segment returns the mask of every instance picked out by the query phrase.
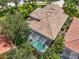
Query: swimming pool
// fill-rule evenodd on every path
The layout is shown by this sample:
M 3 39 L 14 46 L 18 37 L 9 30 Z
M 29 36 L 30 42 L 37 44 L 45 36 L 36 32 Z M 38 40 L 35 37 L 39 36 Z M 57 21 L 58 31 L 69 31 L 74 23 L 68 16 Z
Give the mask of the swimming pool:
M 33 47 L 34 47 L 41 52 L 45 52 L 45 45 L 42 45 L 41 42 L 36 40 L 32 39 L 32 43 Z

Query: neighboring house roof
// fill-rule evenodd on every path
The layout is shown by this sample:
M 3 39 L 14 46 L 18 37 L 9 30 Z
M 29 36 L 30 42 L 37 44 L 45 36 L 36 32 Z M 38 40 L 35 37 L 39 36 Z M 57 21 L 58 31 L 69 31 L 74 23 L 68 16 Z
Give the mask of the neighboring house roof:
M 0 35 L 0 54 L 4 53 L 14 48 L 15 48 L 15 47 L 9 39 L 3 35 Z
M 55 40 L 55 39 L 63 25 L 67 19 L 69 17 L 67 15 L 63 13 L 64 11 L 62 8 L 57 5 L 48 5 L 46 6 L 42 9 L 38 9 L 31 13 L 30 16 L 31 18 L 32 16 L 32 18 L 29 23 L 29 27 L 33 30 L 34 30 L 39 33 L 51 39 Z M 36 21 L 36 19 L 37 19 L 37 20 Z
M 78 54 L 79 52 L 79 19 L 74 17 L 70 27 L 68 30 L 68 31 L 65 36 L 65 47 L 66 47 L 72 50 L 73 51 L 77 52 Z

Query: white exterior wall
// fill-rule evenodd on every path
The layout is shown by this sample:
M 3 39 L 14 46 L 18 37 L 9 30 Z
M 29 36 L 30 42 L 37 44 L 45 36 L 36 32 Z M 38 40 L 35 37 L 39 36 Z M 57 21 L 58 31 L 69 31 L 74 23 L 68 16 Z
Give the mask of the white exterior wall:
M 7 6 L 15 6 L 15 3 L 11 2 L 7 4 L 9 5 Z
M 58 6 L 63 7 L 64 2 L 65 4 L 64 0 L 59 0 L 61 1 L 52 2 L 55 4 L 60 5 Z

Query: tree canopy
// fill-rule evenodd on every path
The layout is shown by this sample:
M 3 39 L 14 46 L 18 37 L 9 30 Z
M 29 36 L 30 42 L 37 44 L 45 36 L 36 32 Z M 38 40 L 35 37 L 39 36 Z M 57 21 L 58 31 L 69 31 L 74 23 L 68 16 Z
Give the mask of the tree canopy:
M 8 55 L 7 59 L 32 59 L 33 57 L 33 53 L 32 49 L 33 49 L 31 45 L 27 42 L 20 45 L 20 46 L 9 52 L 8 51 L 7 57 Z
M 65 1 L 64 8 L 65 13 L 66 13 L 70 16 L 72 17 L 73 16 L 79 17 L 79 10 L 78 5 L 79 7 L 78 3 L 79 5 L 79 0 L 63 0 Z
M 15 45 L 16 45 L 16 49 L 15 49 L 11 51 L 7 54 L 7 59 L 33 59 L 33 53 L 32 49 L 33 49 L 31 45 L 29 45 L 31 44 L 27 42 L 28 37 L 30 33 L 30 30 L 28 26 L 27 19 L 28 18 L 30 13 L 34 10 L 40 6 L 37 6 L 36 4 L 36 0 L 32 0 L 33 3 L 29 2 L 29 0 L 24 0 L 26 1 L 25 4 L 22 5 L 15 8 L 16 7 L 13 7 L 9 9 L 3 11 L 2 13 L 4 13 L 4 17 L 1 21 L 0 19 L 0 26 L 1 24 L 3 28 L 2 33 L 7 36 L 10 40 L 12 40 Z M 51 48 L 50 46 L 47 51 L 41 56 L 37 59 L 60 59 L 60 55 L 63 51 L 64 34 L 63 32 L 67 30 L 67 25 L 68 27 L 71 21 L 67 22 L 66 22 L 65 26 L 62 26 L 65 28 L 61 29 L 59 36 L 58 36 L 52 46 L 51 44 Z M 77 16 L 78 12 L 75 11 L 79 11 L 76 9 L 76 2 L 75 4 L 74 0 L 70 1 L 72 0 L 65 0 L 65 12 L 71 16 L 72 16 L 76 13 Z M 4 2 L 6 7 L 6 3 L 10 1 L 10 0 L 1 0 L 0 2 L 1 4 L 1 1 L 3 6 L 4 6 L 3 4 Z M 49 3 L 53 0 L 46 0 L 44 1 L 49 1 Z M 11 1 L 15 1 L 17 3 L 16 1 L 18 0 L 13 0 Z
M 29 28 L 26 21 L 24 19 L 22 15 L 17 12 L 15 13 L 17 14 L 7 14 L 4 20 L 5 21 L 1 21 L 1 25 L 3 26 L 3 33 L 8 37 L 17 45 L 18 45 L 26 41 L 28 37 L 29 33 Z

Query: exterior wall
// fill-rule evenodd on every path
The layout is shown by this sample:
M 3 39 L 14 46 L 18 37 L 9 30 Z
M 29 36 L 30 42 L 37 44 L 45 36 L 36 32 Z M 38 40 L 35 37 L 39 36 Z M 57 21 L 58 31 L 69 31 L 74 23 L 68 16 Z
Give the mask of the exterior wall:
M 76 53 L 72 51 L 71 52 L 69 59 L 78 59 L 78 57 L 79 55 Z
M 62 59 L 79 59 L 79 54 L 67 48 L 65 48 L 63 54 L 62 58 L 63 57 Z
M 58 0 L 51 3 L 56 4 L 60 6 L 61 7 L 63 7 L 64 2 L 65 4 L 64 0 Z
M 69 49 L 65 48 L 63 54 L 63 59 L 68 59 L 70 55 L 70 51 L 71 52 Z

